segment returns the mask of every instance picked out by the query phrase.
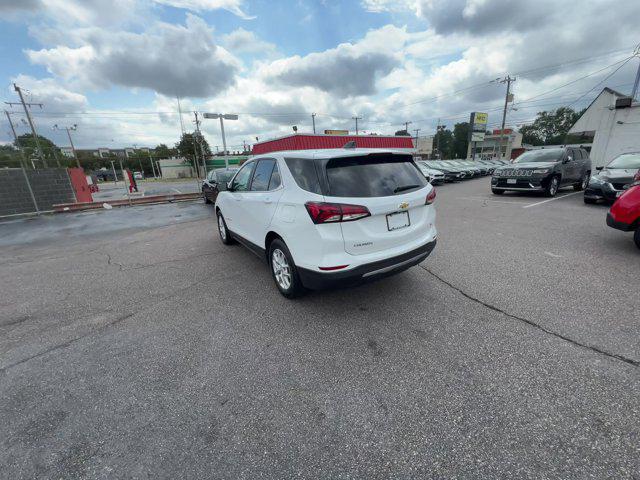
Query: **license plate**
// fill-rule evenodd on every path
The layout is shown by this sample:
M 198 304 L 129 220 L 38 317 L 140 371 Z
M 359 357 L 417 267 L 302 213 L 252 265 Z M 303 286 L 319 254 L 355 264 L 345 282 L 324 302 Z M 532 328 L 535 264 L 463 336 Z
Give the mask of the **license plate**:
M 507 179 L 507 184 L 517 184 L 517 179 Z
M 397 212 L 386 215 L 388 230 L 392 231 L 404 228 L 410 226 L 410 220 L 408 212 Z

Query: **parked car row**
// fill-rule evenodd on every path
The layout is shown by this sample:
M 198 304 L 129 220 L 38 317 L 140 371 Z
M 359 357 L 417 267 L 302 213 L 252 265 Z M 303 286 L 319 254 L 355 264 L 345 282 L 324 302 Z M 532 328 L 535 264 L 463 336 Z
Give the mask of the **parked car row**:
M 487 160 L 484 159 L 475 161 L 465 160 L 418 160 L 416 163 L 427 179 L 434 184 L 447 182 L 451 182 L 483 176 L 493 173 L 496 168 L 509 164 L 509 161 L 497 159 Z

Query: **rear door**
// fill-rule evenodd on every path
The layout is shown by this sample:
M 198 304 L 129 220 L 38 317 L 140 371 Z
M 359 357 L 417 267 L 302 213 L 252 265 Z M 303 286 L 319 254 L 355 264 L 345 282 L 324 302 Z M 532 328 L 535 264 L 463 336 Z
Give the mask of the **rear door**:
M 343 235 L 345 252 L 355 255 L 368 254 L 392 249 L 423 238 L 426 231 L 435 219 L 434 208 L 425 206 L 426 197 L 432 188 L 413 162 L 411 157 L 406 155 L 377 154 L 364 156 L 338 158 L 330 160 L 326 163 L 325 168 L 329 192 L 325 199 L 329 202 L 362 205 L 369 209 L 371 216 L 354 221 L 340 223 Z
M 272 158 L 263 158 L 258 160 L 254 170 L 249 190 L 244 196 L 244 204 L 243 209 L 245 213 L 246 229 L 246 239 L 258 246 L 264 247 L 264 242 L 268 228 L 275 212 L 279 199 L 282 194 L 280 175 L 276 159 Z

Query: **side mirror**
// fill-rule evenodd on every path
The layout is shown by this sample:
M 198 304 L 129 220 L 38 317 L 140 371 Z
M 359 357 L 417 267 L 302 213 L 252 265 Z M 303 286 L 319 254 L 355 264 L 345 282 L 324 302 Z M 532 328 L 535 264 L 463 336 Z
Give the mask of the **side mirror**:
M 602 166 L 597 166 L 596 169 L 598 171 L 600 171 L 604 169 L 604 167 Z

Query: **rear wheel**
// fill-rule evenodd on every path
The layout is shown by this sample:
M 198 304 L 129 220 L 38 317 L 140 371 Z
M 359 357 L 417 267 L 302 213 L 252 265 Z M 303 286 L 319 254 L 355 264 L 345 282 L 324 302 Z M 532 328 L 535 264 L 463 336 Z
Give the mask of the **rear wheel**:
M 596 204 L 597 202 L 597 200 L 591 198 L 585 197 L 584 198 L 584 203 L 587 204 Z
M 545 195 L 550 197 L 554 197 L 557 193 L 559 186 L 559 180 L 557 176 L 555 176 L 550 179 L 546 188 L 545 189 Z
M 574 189 L 574 190 L 579 191 L 585 190 L 587 188 L 589 181 L 589 173 L 587 172 L 582 177 L 580 182 L 573 185 Z
M 276 285 L 282 295 L 288 298 L 294 298 L 299 296 L 305 291 L 299 278 L 297 270 L 290 253 L 285 243 L 279 239 L 274 239 L 269 246 L 269 262 L 273 278 Z
M 498 195 L 500 195 L 504 194 L 505 191 L 504 190 L 492 189 L 492 193 Z
M 640 249 L 640 227 L 639 227 L 635 230 L 634 237 L 634 241 L 637 247 Z

